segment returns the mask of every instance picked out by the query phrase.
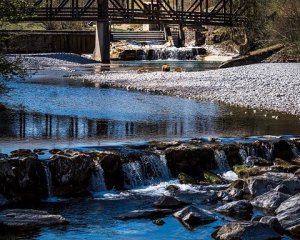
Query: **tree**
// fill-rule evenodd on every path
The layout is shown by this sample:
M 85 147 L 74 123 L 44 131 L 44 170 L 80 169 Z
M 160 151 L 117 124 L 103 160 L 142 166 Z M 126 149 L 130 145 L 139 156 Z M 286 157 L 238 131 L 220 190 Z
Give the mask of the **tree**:
M 19 21 L 23 19 L 30 14 L 30 7 L 26 1 L 22 0 L 0 0 L 0 25 L 12 21 Z M 0 52 L 0 88 L 3 87 L 3 81 L 17 75 L 20 76 L 24 76 L 24 71 L 21 67 L 21 63 L 20 59 L 15 59 L 9 58 Z M 5 44 L 5 40 L 10 37 L 2 33 L 0 35 L 0 44 Z

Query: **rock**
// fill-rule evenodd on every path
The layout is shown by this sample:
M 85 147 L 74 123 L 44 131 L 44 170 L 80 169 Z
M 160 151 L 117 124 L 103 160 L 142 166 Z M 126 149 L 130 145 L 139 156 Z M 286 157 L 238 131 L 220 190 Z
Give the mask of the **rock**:
M 0 153 L 0 161 L 3 160 L 9 160 L 9 158 L 7 154 Z
M 8 204 L 9 202 L 4 196 L 0 194 L 0 207 L 2 207 Z
M 11 201 L 17 202 L 26 201 L 38 201 L 42 198 L 47 196 L 47 185 L 44 166 L 42 162 L 35 157 L 16 158 L 17 157 L 11 160 L 0 160 L 0 193 L 7 199 Z
M 29 149 L 17 149 L 19 150 L 15 150 L 11 152 L 11 157 L 28 157 L 33 156 L 34 158 L 35 154 L 36 153 L 34 153 Z
M 279 158 L 287 161 L 291 161 L 291 160 L 294 156 L 291 146 L 288 142 L 284 140 L 280 140 L 280 141 L 274 143 L 273 157 L 275 158 Z
M 213 173 L 208 171 L 204 171 L 203 173 L 204 181 L 211 184 L 223 184 L 227 183 L 227 181 L 223 179 L 219 176 Z
M 293 194 L 297 193 L 300 189 L 300 182 L 299 177 L 295 176 L 294 174 L 286 173 L 282 173 L 268 172 L 270 173 L 265 173 L 259 176 L 255 176 L 248 179 L 248 185 L 251 195 L 256 196 L 258 196 L 267 192 L 273 189 L 279 185 L 281 184 L 287 187 L 291 193 L 292 194 Z
M 151 209 L 149 210 L 136 210 L 125 213 L 114 217 L 116 219 L 121 220 L 140 219 L 146 218 L 153 219 L 159 218 L 173 213 L 173 211 L 169 209 Z
M 122 168 L 122 162 L 120 154 L 112 152 L 99 152 L 98 154 L 97 152 L 93 158 L 97 160 L 100 164 L 104 172 L 104 176 L 105 182 L 107 189 L 114 189 L 112 188 L 119 189 L 123 189 L 124 187 L 124 176 Z
M 161 196 L 155 203 L 154 201 L 154 206 L 158 208 L 167 209 L 176 209 L 186 205 L 188 204 L 175 198 L 170 196 Z
M 214 150 L 207 148 L 202 148 L 191 145 L 179 145 L 181 146 L 168 148 L 166 151 L 166 158 L 168 166 L 173 176 L 178 176 L 179 173 L 184 173 L 194 178 L 201 178 L 201 172 L 213 170 L 217 169 L 217 165 L 214 158 Z
M 262 158 L 258 157 L 249 157 L 247 158 L 247 162 L 253 163 L 251 164 L 254 166 L 272 166 L 273 164 L 272 162 Z
M 261 224 L 262 223 L 265 223 L 266 224 L 273 229 L 278 233 L 281 235 L 282 235 L 286 232 L 285 231 L 281 225 L 276 217 L 269 216 L 265 216 L 260 219 Z
M 175 185 L 170 185 L 166 187 L 166 191 L 167 190 L 171 192 L 175 192 L 179 190 L 179 189 L 180 188 Z
M 210 223 L 216 221 L 216 219 L 211 212 L 208 211 L 194 206 L 189 206 L 173 214 L 174 217 L 178 219 L 187 227 L 192 229 L 193 228 L 197 226 Z
M 278 192 L 286 194 L 291 195 L 291 193 L 288 187 L 282 184 L 281 184 L 277 186 L 274 190 Z
M 291 197 L 285 201 L 281 203 L 281 205 L 275 211 L 277 215 L 276 216 L 278 220 L 284 229 L 290 233 L 288 234 L 290 234 L 295 237 L 300 238 L 300 192 L 296 195 Z
M 231 202 L 217 208 L 216 210 L 217 212 L 225 214 L 231 216 L 243 217 L 248 218 L 251 213 L 252 215 L 253 207 L 249 201 L 245 200 L 241 200 L 237 201 Z
M 249 194 L 249 190 L 248 187 L 247 182 L 246 182 L 242 180 L 237 180 L 233 182 L 227 190 L 228 193 L 234 198 L 243 198 L 244 196 Z
M 234 200 L 232 196 L 226 191 L 219 191 L 217 195 L 219 197 L 217 198 L 223 201 L 228 202 L 229 202 Z
M 218 197 L 217 191 L 216 193 L 214 190 L 214 192 L 207 194 L 209 195 L 205 198 L 205 202 L 209 203 L 216 202 L 217 202 L 219 198 Z
M 250 239 L 257 240 L 255 239 L 264 240 L 277 240 L 281 239 L 281 236 L 270 227 L 266 224 L 258 222 L 233 222 L 223 226 L 214 232 L 212 235 L 213 238 L 219 240 L 252 240 Z
M 300 177 L 300 169 L 298 169 L 295 173 L 296 176 Z
M 63 151 L 59 149 L 51 149 L 53 150 L 49 150 L 49 153 L 54 155 L 55 154 L 63 154 Z
M 0 112 L 3 112 L 7 110 L 6 106 L 2 104 L 0 104 Z
M 11 209 L 0 212 L 0 229 L 9 229 L 22 231 L 27 230 L 37 229 L 37 228 L 53 226 L 58 225 L 64 225 L 68 223 L 66 219 L 60 215 L 56 215 L 50 214 L 45 211 L 34 210 L 30 209 Z
M 66 196 L 70 195 L 86 193 L 88 189 L 92 172 L 94 168 L 94 162 L 92 158 L 88 155 L 84 154 L 80 154 L 69 157 L 71 156 L 54 155 L 49 164 L 49 168 L 51 172 L 52 176 L 53 190 L 54 195 L 59 196 Z
M 190 184 L 195 185 L 197 183 L 195 179 L 192 177 L 184 173 L 180 173 L 178 176 L 179 183 L 182 184 Z
M 114 188 L 119 189 L 123 189 L 124 185 L 124 176 L 122 168 L 122 160 L 120 154 L 112 152 L 99 152 L 95 157 L 100 164 L 104 171 L 104 176 L 107 189 L 112 189 Z
M 165 224 L 165 221 L 161 219 L 156 219 L 151 222 L 157 225 L 160 226 L 161 226 Z
M 290 196 L 290 195 L 275 191 L 276 190 L 272 190 L 268 192 L 258 196 L 254 198 L 251 202 L 252 205 L 260 208 L 264 208 L 265 209 L 274 211 L 275 210 L 279 207 L 281 203 L 288 199 Z
M 298 165 L 294 165 L 291 163 L 287 161 L 280 159 L 277 158 L 276 160 L 275 158 L 274 165 L 279 168 L 281 172 L 291 173 L 295 173 L 300 167 Z
M 180 145 L 182 143 L 179 141 L 174 141 L 166 142 L 156 141 L 152 141 L 151 143 L 150 141 L 150 146 L 155 149 L 160 150 L 164 150 L 171 147 L 176 147 Z
M 163 65 L 162 66 L 162 71 L 165 72 L 170 72 L 170 65 L 166 64 L 165 64 Z

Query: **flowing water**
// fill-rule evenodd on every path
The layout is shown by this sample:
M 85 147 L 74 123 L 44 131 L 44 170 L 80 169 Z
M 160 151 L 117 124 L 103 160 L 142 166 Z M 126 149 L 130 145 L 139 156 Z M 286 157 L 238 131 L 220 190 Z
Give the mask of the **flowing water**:
M 165 96 L 148 95 L 143 93 L 112 89 L 102 89 L 96 84 L 71 79 L 63 75 L 89 73 L 107 70 L 99 66 L 87 67 L 38 71 L 33 75 L 24 80 L 9 82 L 10 92 L 0 96 L 0 103 L 6 104 L 10 109 L 0 113 L 0 152 L 8 152 L 17 148 L 42 148 L 75 147 L 85 149 L 91 149 L 111 144 L 156 140 L 168 140 L 198 137 L 218 136 L 224 143 L 238 140 L 238 137 L 273 134 L 282 135 L 299 135 L 300 119 L 291 115 L 245 109 L 209 102 L 204 102 Z M 147 219 L 122 222 L 112 217 L 131 210 L 152 208 L 156 197 L 164 195 L 174 195 L 205 209 L 212 210 L 219 204 L 203 204 L 204 199 L 214 190 L 223 189 L 227 186 L 196 186 L 179 184 L 176 180 L 172 179 L 163 154 L 158 153 L 144 155 L 140 161 L 128 161 L 122 165 L 126 191 L 106 191 L 103 168 L 96 162 L 90 182 L 90 187 L 93 193 L 90 197 L 62 199 L 52 198 L 38 205 L 28 205 L 24 207 L 47 210 L 52 213 L 60 214 L 70 220 L 70 224 L 64 227 L 44 228 L 38 231 L 12 234 L 6 237 L 12 239 L 70 239 L 150 239 L 212 239 L 211 234 L 216 227 L 233 220 L 217 213 L 217 222 L 201 226 L 192 231 L 187 230 L 182 224 L 171 216 L 164 217 L 165 226 L 157 226 Z M 227 179 L 235 179 L 236 175 L 230 170 L 225 151 L 215 150 L 215 158 L 219 168 L 217 172 Z M 142 65 L 150 70 L 160 69 L 162 62 L 150 62 L 117 63 L 111 66 L 109 70 L 139 69 Z M 187 62 L 173 61 L 171 67 L 183 67 L 188 71 L 216 68 L 215 64 L 208 63 L 204 66 L 197 62 Z M 256 148 L 240 149 L 240 157 L 246 163 L 248 157 L 257 155 Z M 45 174 L 47 178 L 48 196 L 52 197 L 52 179 L 49 167 L 45 164 Z M 264 158 L 272 158 L 272 145 L 265 145 Z M 171 193 L 165 189 L 170 185 L 175 185 L 181 190 L 176 193 Z M 294 156 L 299 155 L 299 150 L 295 147 Z

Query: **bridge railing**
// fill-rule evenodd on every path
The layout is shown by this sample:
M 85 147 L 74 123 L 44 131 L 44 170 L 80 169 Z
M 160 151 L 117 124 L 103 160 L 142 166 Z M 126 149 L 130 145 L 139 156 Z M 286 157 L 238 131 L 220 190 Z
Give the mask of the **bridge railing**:
M 189 4 L 184 4 L 188 1 L 180 0 L 147 0 L 151 2 L 140 0 L 83 0 L 80 5 L 78 0 L 60 0 L 59 2 L 52 0 L 41 0 L 33 9 L 33 14 L 29 19 L 35 21 L 54 21 L 58 20 L 73 21 L 97 21 L 108 20 L 113 23 L 176 23 L 186 25 L 196 25 L 200 24 L 205 25 L 222 25 L 229 26 L 241 24 L 247 21 L 245 14 L 247 7 L 247 0 L 215 0 L 213 6 L 209 0 L 197 0 L 189 1 Z

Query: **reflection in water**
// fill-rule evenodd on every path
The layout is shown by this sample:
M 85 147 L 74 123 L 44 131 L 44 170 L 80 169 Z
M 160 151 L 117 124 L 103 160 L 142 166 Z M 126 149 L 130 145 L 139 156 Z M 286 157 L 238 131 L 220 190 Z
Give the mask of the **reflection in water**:
M 154 120 L 146 121 L 127 121 L 83 118 L 35 113 L 27 113 L 23 111 L 14 111 L 11 110 L 0 113 L 0 142 L 3 149 L 0 150 L 18 148 L 24 146 L 32 148 L 40 146 L 46 147 L 82 145 L 96 145 L 105 142 L 136 140 L 170 139 L 179 138 L 186 138 L 208 136 L 242 136 L 272 134 L 297 134 L 300 125 L 298 120 L 290 118 L 279 120 L 266 119 L 257 115 L 251 117 L 237 114 L 233 116 L 229 115 L 206 115 L 204 114 L 196 116 L 184 115 L 173 118 L 164 118 L 159 121 Z
M 8 84 L 11 88 L 8 94 L 0 95 L 0 101 L 12 109 L 0 113 L 0 151 L 24 147 L 30 148 L 41 147 L 51 148 L 56 147 L 87 146 L 113 142 L 159 140 L 213 136 L 247 136 L 271 134 L 277 135 L 288 134 L 299 134 L 300 122 L 298 118 L 294 116 L 275 113 L 268 113 L 263 111 L 257 111 L 209 102 L 196 101 L 174 97 L 151 95 L 138 92 L 131 92 L 113 89 L 101 89 L 97 84 L 64 77 L 67 71 L 58 69 L 54 70 L 41 70 L 24 81 L 13 81 Z M 86 68 L 76 68 L 72 73 L 85 73 L 97 70 Z M 279 117 L 279 119 L 272 118 L 273 114 Z

